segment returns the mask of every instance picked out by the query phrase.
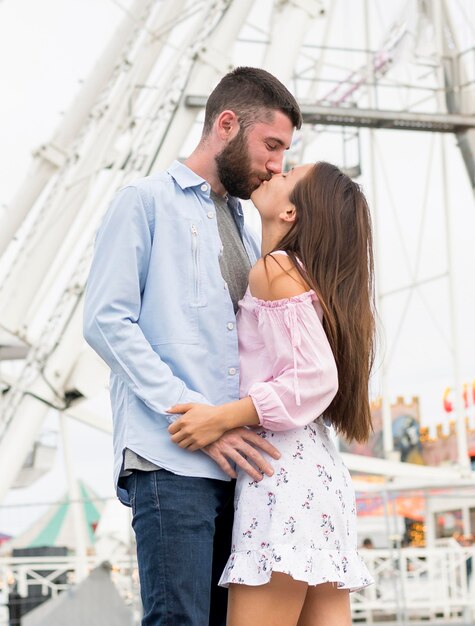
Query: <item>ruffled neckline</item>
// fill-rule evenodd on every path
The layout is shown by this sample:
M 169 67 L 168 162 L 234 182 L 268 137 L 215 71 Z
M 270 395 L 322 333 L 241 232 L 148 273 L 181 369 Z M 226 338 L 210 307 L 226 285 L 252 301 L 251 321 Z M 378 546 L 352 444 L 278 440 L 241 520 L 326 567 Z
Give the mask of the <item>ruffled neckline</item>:
M 243 299 L 243 301 L 246 297 L 258 305 L 267 308 L 282 308 L 286 306 L 290 303 L 299 303 L 318 300 L 318 298 L 314 290 L 312 289 L 297 295 L 285 298 L 274 300 L 265 300 L 257 298 L 252 295 L 248 286 Z

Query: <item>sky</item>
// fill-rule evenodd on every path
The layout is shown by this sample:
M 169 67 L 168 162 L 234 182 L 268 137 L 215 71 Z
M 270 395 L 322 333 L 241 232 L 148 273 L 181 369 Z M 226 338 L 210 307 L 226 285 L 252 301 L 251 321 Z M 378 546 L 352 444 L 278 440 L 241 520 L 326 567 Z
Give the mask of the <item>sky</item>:
M 0 103 L 0 221 L 18 187 L 24 183 L 33 150 L 48 139 L 99 56 L 103 46 L 121 18 L 128 3 L 108 0 L 0 0 L 0 72 L 2 88 Z M 442 202 L 444 173 L 441 166 L 442 139 L 428 133 L 377 131 L 374 140 L 374 164 L 371 168 L 369 132 L 363 129 L 359 135 L 363 174 L 359 180 L 369 198 L 377 233 L 376 250 L 378 290 L 385 294 L 407 285 L 417 267 L 417 277 L 424 280 L 447 269 L 446 236 L 447 230 Z M 421 397 L 422 423 L 430 426 L 447 421 L 442 405 L 442 393 L 453 381 L 450 346 L 449 293 L 446 279 L 426 284 L 417 294 L 403 291 L 384 297 L 379 310 L 383 322 L 373 392 L 376 396 L 381 388 L 381 360 L 384 353 L 389 360 L 388 385 L 390 396 Z M 449 201 L 447 209 L 452 229 L 455 307 L 462 381 L 475 381 L 475 327 L 472 320 L 475 307 L 475 282 L 472 277 L 475 260 L 475 211 L 474 200 L 454 137 L 444 137 Z M 72 421 L 71 426 L 72 464 L 80 477 L 91 484 L 101 496 L 113 497 L 111 440 L 109 436 Z M 5 504 L 14 508 L 0 511 L 0 530 L 9 530 L 11 523 L 27 523 L 29 508 L 16 509 L 18 503 L 50 501 L 60 496 L 66 488 L 57 415 L 52 412 L 45 426 L 47 440 L 58 442 L 58 451 L 53 469 L 29 489 L 11 491 Z M 331 36 L 335 45 L 343 45 L 361 26 L 361 15 L 353 13 L 350 20 L 342 18 L 355 11 L 355 4 L 339 0 Z M 304 154 L 307 160 L 323 159 L 341 163 L 341 138 L 319 133 Z M 372 0 L 375 19 L 372 45 L 376 46 L 406 2 L 384 3 Z M 475 39 L 472 27 L 461 22 L 459 33 L 465 44 Z M 256 0 L 254 11 L 264 10 L 268 0 Z M 473 4 L 459 2 L 473 16 Z M 241 45 L 244 62 L 251 64 Z M 409 70 L 402 65 L 401 76 Z

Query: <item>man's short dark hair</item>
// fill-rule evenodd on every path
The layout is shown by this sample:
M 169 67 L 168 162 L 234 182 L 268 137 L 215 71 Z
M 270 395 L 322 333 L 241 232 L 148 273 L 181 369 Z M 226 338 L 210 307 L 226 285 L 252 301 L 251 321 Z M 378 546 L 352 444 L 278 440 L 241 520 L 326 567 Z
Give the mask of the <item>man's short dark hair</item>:
M 263 69 L 251 67 L 238 67 L 223 77 L 208 98 L 206 106 L 203 132 L 205 136 L 209 133 L 216 118 L 223 110 L 231 110 L 237 115 L 241 128 L 247 128 L 257 122 L 268 120 L 270 116 L 268 112 L 280 111 L 288 117 L 295 128 L 299 129 L 302 124 L 302 116 L 298 105 L 294 97 L 282 83 L 274 76 Z

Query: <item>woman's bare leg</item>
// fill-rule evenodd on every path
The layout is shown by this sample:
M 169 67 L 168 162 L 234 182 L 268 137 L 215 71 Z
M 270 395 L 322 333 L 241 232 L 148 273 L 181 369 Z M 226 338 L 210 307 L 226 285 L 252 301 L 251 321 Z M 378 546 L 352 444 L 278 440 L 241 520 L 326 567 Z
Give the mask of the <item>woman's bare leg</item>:
M 298 622 L 298 626 L 351 626 L 351 612 L 349 594 L 349 590 L 338 589 L 336 585 L 332 583 L 326 583 L 315 586 L 309 586 L 301 614 Z
M 227 626 L 296 626 L 306 598 L 308 587 L 307 583 L 295 580 L 288 575 L 275 572 L 272 576 L 270 582 L 264 585 L 252 586 L 237 584 L 231 584 L 229 588 L 227 620 Z

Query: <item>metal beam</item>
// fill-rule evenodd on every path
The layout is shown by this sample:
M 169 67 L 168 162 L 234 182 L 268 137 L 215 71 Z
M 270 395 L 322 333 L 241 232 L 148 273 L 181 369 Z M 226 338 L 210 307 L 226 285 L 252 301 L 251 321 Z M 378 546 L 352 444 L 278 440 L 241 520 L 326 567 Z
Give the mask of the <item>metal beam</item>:
M 20 360 L 25 359 L 28 354 L 30 347 L 23 345 L 0 345 L 0 361 L 13 360 Z
M 349 470 L 366 474 L 374 474 L 393 478 L 397 477 L 409 479 L 415 479 L 419 482 L 426 481 L 434 481 L 440 485 L 454 485 L 462 481 L 467 484 L 475 487 L 475 473 L 468 468 L 456 466 L 452 467 L 440 467 L 417 465 L 392 461 L 374 457 L 369 457 L 357 454 L 345 453 L 340 454 Z
M 34 155 L 35 159 L 32 163 L 24 181 L 20 186 L 8 209 L 0 231 L 0 255 L 5 250 L 50 179 L 66 161 L 73 145 L 90 116 L 98 96 L 110 81 L 111 77 L 126 57 L 136 38 L 140 35 L 141 27 L 146 23 L 150 8 L 150 0 L 136 0 L 125 15 L 112 36 L 103 53 L 62 119 L 51 140 L 37 150 Z
M 300 103 L 304 123 L 311 124 L 363 127 L 382 129 L 405 130 L 456 133 L 475 128 L 475 116 L 469 115 L 421 113 L 413 112 L 322 106 Z M 192 108 L 201 108 L 205 106 L 206 97 L 191 95 L 186 97 L 186 106 Z

